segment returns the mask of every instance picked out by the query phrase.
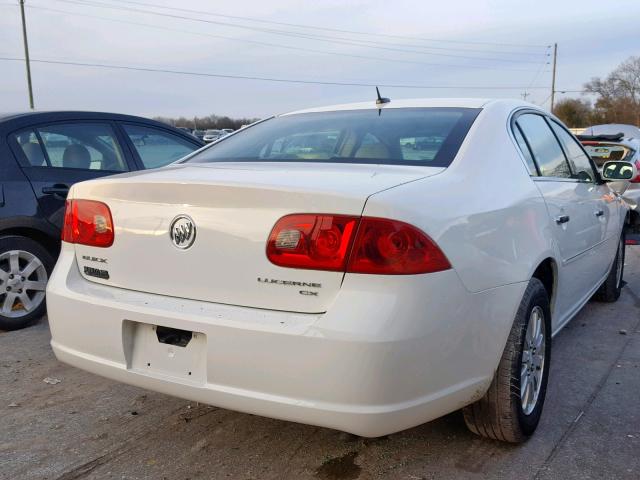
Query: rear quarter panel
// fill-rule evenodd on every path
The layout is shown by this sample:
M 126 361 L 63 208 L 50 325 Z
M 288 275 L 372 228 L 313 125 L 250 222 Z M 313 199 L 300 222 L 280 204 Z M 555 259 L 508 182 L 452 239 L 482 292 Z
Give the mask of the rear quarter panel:
M 513 107 L 499 102 L 485 107 L 472 127 L 452 164 L 441 174 L 384 191 L 370 197 L 365 207 L 364 215 L 398 219 L 419 227 L 435 241 L 446 255 L 468 291 L 473 293 L 513 283 L 528 281 L 538 264 L 547 257 L 555 257 L 553 239 L 545 202 L 530 176 L 523 159 L 512 138 L 508 124 Z

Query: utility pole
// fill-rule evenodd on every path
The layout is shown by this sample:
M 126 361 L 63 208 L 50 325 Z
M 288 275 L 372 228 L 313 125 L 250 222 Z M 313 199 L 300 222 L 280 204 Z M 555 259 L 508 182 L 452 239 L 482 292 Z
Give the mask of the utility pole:
M 524 101 L 526 101 L 528 96 L 530 96 L 530 93 L 529 93 L 525 91 L 521 95 Z
M 30 63 L 29 51 L 28 46 L 26 24 L 24 6 L 25 0 L 20 0 L 20 4 L 22 24 L 23 37 L 26 66 L 28 89 L 30 109 L 34 110 L 34 105 L 32 85 Z
M 553 113 L 555 97 L 556 89 L 555 91 L 556 79 L 556 73 L 557 51 L 557 43 L 554 43 L 553 60 L 552 76 L 551 97 L 550 111 Z

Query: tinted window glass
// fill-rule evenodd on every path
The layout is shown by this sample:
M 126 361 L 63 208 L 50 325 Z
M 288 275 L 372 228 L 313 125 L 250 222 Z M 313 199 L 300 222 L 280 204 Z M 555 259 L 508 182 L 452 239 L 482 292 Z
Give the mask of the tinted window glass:
M 123 126 L 127 134 L 131 140 L 145 168 L 155 168 L 164 166 L 177 160 L 189 154 L 199 148 L 198 146 L 170 133 L 155 128 L 129 124 Z
M 571 178 L 571 172 L 561 147 L 551 129 L 542 116 L 534 114 L 525 114 L 518 117 L 517 123 L 527 140 L 540 171 L 541 176 L 550 177 L 554 177 Z
M 37 128 L 37 132 L 46 153 L 45 163 L 36 166 L 46 166 L 56 168 L 70 168 L 91 170 L 122 171 L 128 170 L 127 166 L 111 126 L 107 124 L 91 123 L 74 123 L 72 124 L 57 124 Z M 30 163 L 35 166 L 34 161 L 30 159 Z M 21 144 L 23 151 L 25 151 L 25 146 Z M 18 137 L 19 144 L 22 141 Z
M 40 143 L 34 131 L 33 130 L 29 130 L 13 135 L 31 166 L 47 166 L 47 162 Z
M 478 113 L 479 109 L 451 108 L 384 109 L 379 116 L 378 110 L 366 110 L 310 113 L 280 116 L 270 119 L 240 131 L 192 157 L 187 161 L 204 163 L 209 162 L 241 161 L 258 162 L 262 161 L 356 163 L 372 163 L 447 166 L 453 159 L 468 130 Z
M 513 132 L 519 147 L 526 161 L 529 171 L 531 175 L 538 176 L 536 166 L 533 157 L 529 148 L 518 126 L 516 125 L 513 130 Z
M 595 182 L 595 175 L 589 159 L 577 142 L 567 131 L 554 121 L 550 122 L 560 141 L 563 145 L 573 172 L 573 177 L 581 181 L 590 182 Z

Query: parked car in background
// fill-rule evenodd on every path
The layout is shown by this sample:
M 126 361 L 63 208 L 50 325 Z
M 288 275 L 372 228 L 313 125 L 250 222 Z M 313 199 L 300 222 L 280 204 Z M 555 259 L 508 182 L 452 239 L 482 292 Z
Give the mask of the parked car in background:
M 522 442 L 536 430 L 545 400 L 552 339 L 593 296 L 612 303 L 619 297 L 623 282 L 626 206 L 613 192 L 635 174 L 635 167 L 625 162 L 610 162 L 601 176 L 574 136 L 554 117 L 532 104 L 510 100 L 426 99 L 362 103 L 294 112 L 259 122 L 163 170 L 101 179 L 75 185 L 70 191 L 61 254 L 47 291 L 53 350 L 59 360 L 116 380 L 230 409 L 338 429 L 371 438 L 403 430 L 464 407 L 466 425 L 477 434 L 509 442 Z
M 631 125 L 617 124 L 607 124 L 588 127 L 577 137 L 600 170 L 605 162 L 613 160 L 619 160 L 633 163 L 640 172 L 640 128 Z M 640 174 L 631 180 L 631 184 L 623 195 L 632 208 L 630 215 L 630 226 L 627 237 L 627 244 L 634 245 L 640 245 Z
M 233 133 L 235 131 L 234 129 L 226 128 L 221 130 L 223 131 L 223 132 L 228 135 L 229 134 Z
M 203 130 L 195 129 L 194 131 L 193 129 L 192 135 L 202 141 L 205 134 L 205 131 Z
M 220 137 L 224 135 L 222 131 L 223 130 L 215 129 L 210 129 L 206 130 L 202 140 L 206 143 L 210 143 L 215 141 L 219 139 Z
M 71 186 L 77 182 L 113 174 L 162 166 L 172 162 L 200 148 L 203 144 L 192 136 L 165 124 L 136 116 L 88 112 L 30 112 L 15 114 L 0 114 L 0 329 L 21 328 L 41 316 L 45 308 L 44 297 L 45 286 L 59 251 L 66 196 Z

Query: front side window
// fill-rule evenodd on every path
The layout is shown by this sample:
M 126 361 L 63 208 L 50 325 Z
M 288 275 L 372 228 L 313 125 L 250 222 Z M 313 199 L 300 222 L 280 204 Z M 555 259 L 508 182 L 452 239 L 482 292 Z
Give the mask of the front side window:
M 568 178 L 572 178 L 572 174 L 562 149 L 550 127 L 541 115 L 533 114 L 523 114 L 517 118 L 516 123 L 520 128 L 523 135 L 526 139 L 540 171 L 540 175 L 545 177 Z
M 586 182 L 594 183 L 596 178 L 589 159 L 577 142 L 567 131 L 554 121 L 550 121 L 552 127 L 558 137 L 564 148 L 573 172 L 573 178 Z
M 189 154 L 199 148 L 198 146 L 172 134 L 156 128 L 130 124 L 124 124 L 124 129 L 134 146 L 143 164 L 146 169 L 161 167 L 173 162 Z
M 70 124 L 54 124 L 18 133 L 14 137 L 31 166 L 59 168 L 68 168 L 88 170 L 99 170 L 119 172 L 128 170 L 125 160 L 112 128 L 109 124 L 91 123 L 72 123 Z
M 322 112 L 286 115 L 270 119 L 238 132 L 191 157 L 187 162 L 201 163 L 218 162 L 315 162 L 418 165 L 445 167 L 449 165 L 455 156 L 466 134 L 480 109 L 458 108 L 388 108 L 383 110 L 365 110 Z

